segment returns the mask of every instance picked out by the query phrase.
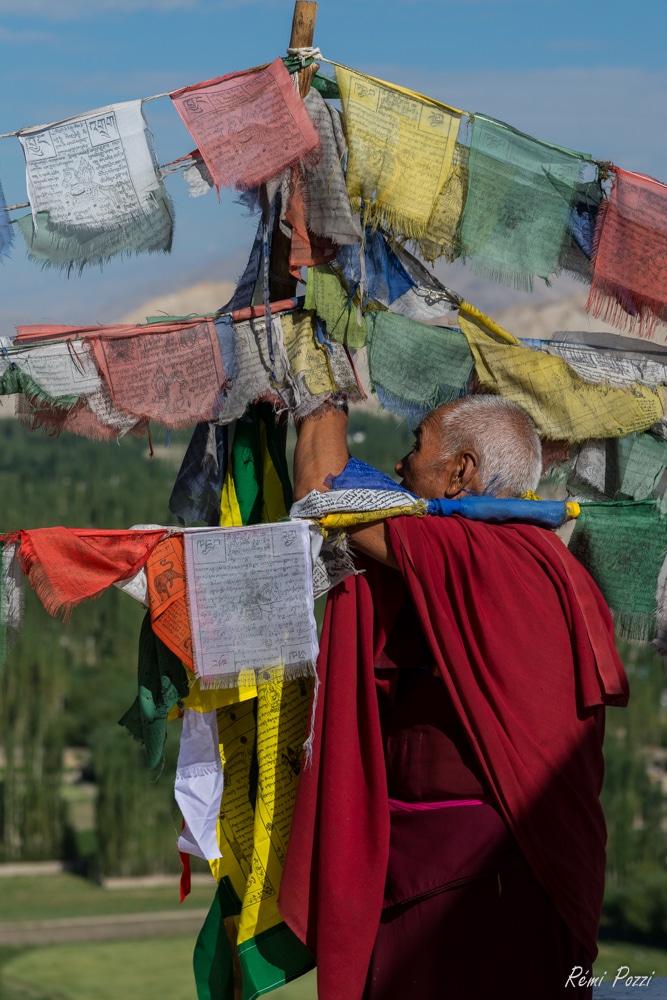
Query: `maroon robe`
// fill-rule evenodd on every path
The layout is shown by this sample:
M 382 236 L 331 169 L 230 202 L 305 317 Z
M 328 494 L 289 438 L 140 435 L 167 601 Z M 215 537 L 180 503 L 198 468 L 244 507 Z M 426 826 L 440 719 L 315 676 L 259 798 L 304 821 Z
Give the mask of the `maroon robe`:
M 627 680 L 614 646 L 611 617 L 595 584 L 562 544 L 547 530 L 523 524 L 490 525 L 454 517 L 445 519 L 400 517 L 385 522 L 400 572 L 369 562 L 365 573 L 345 581 L 330 595 L 322 634 L 313 764 L 302 770 L 280 900 L 283 918 L 317 958 L 319 1000 L 356 1000 L 362 995 L 382 911 L 389 851 L 390 823 L 381 727 L 373 672 L 408 594 L 415 609 L 426 643 L 474 754 L 477 769 L 536 878 L 585 952 L 594 957 L 604 883 L 605 824 L 599 800 L 603 774 L 601 705 L 627 702 Z

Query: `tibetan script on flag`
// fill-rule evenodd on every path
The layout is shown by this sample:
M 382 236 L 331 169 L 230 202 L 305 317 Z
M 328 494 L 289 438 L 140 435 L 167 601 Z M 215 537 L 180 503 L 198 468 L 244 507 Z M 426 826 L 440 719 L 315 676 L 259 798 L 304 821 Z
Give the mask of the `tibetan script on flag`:
M 462 206 L 460 196 L 449 212 L 445 212 L 443 198 L 454 173 L 454 162 L 461 112 L 400 87 L 336 66 L 336 72 L 344 114 L 345 131 L 349 149 L 347 168 L 347 189 L 354 208 L 366 204 L 367 215 L 389 228 L 417 240 L 427 237 L 430 244 L 442 244 L 442 252 L 451 245 Z
M 158 175 L 140 100 L 111 106 L 54 124 L 22 130 L 19 135 L 26 162 L 26 179 L 32 214 L 20 221 L 31 255 L 40 260 L 67 268 L 103 261 L 118 253 L 148 251 L 169 251 L 172 242 L 173 218 L 170 200 Z
M 307 524 L 286 522 L 238 528 L 202 529 L 184 533 L 187 586 L 195 668 L 203 686 L 220 687 L 276 680 L 276 670 L 285 678 L 312 675 L 318 648 L 314 615 L 309 530 Z
M 319 137 L 281 59 L 262 69 L 233 74 L 218 79 L 179 90 L 170 95 L 177 110 L 194 139 L 217 187 L 224 186 L 245 189 L 254 188 L 291 166 L 315 164 L 321 155 Z

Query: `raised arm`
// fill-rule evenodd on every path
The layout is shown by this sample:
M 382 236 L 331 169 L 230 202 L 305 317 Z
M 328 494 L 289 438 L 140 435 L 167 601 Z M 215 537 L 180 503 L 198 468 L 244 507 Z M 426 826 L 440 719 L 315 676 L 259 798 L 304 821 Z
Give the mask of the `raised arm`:
M 297 443 L 294 456 L 293 478 L 295 499 L 300 499 L 311 491 L 327 492 L 326 478 L 341 473 L 350 457 L 347 445 L 347 409 L 331 401 L 297 424 Z M 350 542 L 359 551 L 387 565 L 397 568 L 397 563 L 389 545 L 384 523 L 379 522 L 362 527 L 349 529 Z
M 311 491 L 326 492 L 329 488 L 324 481 L 331 475 L 338 475 L 344 468 L 350 456 L 347 445 L 347 428 L 348 420 L 346 408 L 327 402 L 310 416 L 303 419 L 297 425 L 297 443 L 294 456 L 293 478 L 295 499 L 299 500 Z

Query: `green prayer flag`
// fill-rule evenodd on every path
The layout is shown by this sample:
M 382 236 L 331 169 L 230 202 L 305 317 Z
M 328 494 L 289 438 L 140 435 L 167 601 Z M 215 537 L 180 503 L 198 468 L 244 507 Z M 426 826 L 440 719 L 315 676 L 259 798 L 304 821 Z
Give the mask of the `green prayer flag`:
M 187 676 L 181 660 L 171 651 L 153 631 L 148 610 L 141 625 L 138 658 L 138 694 L 132 705 L 119 721 L 145 749 L 149 768 L 157 767 L 162 761 L 166 736 L 167 716 L 172 707 L 182 698 L 186 696 L 189 690 Z
M 173 230 L 173 209 L 165 190 L 156 190 L 151 197 L 148 210 L 114 228 L 99 229 L 80 227 L 65 227 L 52 223 L 49 212 L 43 211 L 37 212 L 35 221 L 31 213 L 16 220 L 25 240 L 29 259 L 46 267 L 56 267 L 69 273 L 73 272 L 81 273 L 86 265 L 93 264 L 102 265 L 115 256 L 132 256 L 141 252 L 170 252 Z
M 314 310 L 326 329 L 326 333 L 329 338 L 352 349 L 359 349 L 366 343 L 367 329 L 365 319 L 362 315 L 360 323 L 357 307 L 349 301 L 349 297 L 340 280 L 328 265 L 319 265 L 308 269 L 304 310 Z
M 337 100 L 341 97 L 336 80 L 323 74 L 318 70 L 313 78 L 311 82 L 311 87 L 319 91 L 323 98 L 330 100 Z M 282 58 L 288 72 L 292 74 L 312 64 L 316 60 L 313 58 L 307 58 L 302 62 L 298 55 L 289 55 Z
M 69 410 L 78 402 L 79 396 L 67 396 L 55 398 L 46 393 L 32 378 L 16 365 L 10 365 L 0 375 L 0 395 L 23 394 L 43 404 Z
M 232 948 L 224 923 L 224 918 L 230 915 L 227 903 L 228 887 L 228 880 L 223 879 L 219 884 L 208 913 L 198 936 L 193 956 L 193 969 L 198 1000 L 234 1000 L 233 963 Z
M 600 589 L 613 615 L 618 634 L 621 638 L 649 641 L 656 636 L 656 586 L 667 548 L 667 518 L 663 518 L 653 501 L 600 502 L 583 502 L 569 545 L 570 550 L 590 573 Z
M 465 336 L 457 329 L 427 325 L 390 312 L 366 313 L 368 327 L 368 359 L 371 384 L 383 406 L 405 419 L 414 427 L 430 410 L 460 398 L 467 394 L 474 367 L 472 354 Z
M 482 115 L 474 115 L 468 165 L 469 175 L 467 199 L 460 223 L 459 242 L 461 254 L 471 258 L 471 269 L 479 274 L 524 290 L 532 289 L 533 278 L 536 274 L 546 280 L 562 268 L 569 243 L 568 220 L 579 190 L 578 183 L 583 165 L 591 159 L 584 154 L 535 140 L 503 123 Z
M 239 956 L 243 977 L 243 1000 L 250 1000 L 276 989 L 310 971 L 316 963 L 304 945 L 285 924 L 281 922 L 239 945 Z

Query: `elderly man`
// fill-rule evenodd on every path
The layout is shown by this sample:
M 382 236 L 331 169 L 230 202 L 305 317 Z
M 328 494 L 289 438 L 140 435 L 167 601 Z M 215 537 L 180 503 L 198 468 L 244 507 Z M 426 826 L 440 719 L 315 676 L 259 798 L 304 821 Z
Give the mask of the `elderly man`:
M 558 538 L 546 530 L 526 523 L 488 524 L 458 518 L 404 516 L 351 530 L 363 572 L 340 584 L 329 596 L 322 636 L 313 766 L 302 771 L 280 902 L 284 917 L 317 958 L 319 1000 L 408 1000 L 420 998 L 547 1000 L 573 995 L 589 996 L 604 880 L 605 825 L 599 801 L 603 773 L 602 744 L 604 703 L 625 704 L 628 684 L 614 647 L 610 615 L 595 585 Z M 416 430 L 414 448 L 395 466 L 404 486 L 426 499 L 487 492 L 514 498 L 537 487 L 541 469 L 540 443 L 531 421 L 520 407 L 499 397 L 471 396 L 430 413 Z M 348 461 L 346 411 L 332 403 L 301 423 L 295 459 L 295 494 L 327 490 L 327 477 L 338 474 Z

